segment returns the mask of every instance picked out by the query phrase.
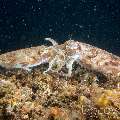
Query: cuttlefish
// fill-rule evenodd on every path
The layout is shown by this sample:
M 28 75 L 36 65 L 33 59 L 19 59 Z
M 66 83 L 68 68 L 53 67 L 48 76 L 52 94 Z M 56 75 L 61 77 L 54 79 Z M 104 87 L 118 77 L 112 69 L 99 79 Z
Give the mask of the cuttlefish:
M 69 78 L 71 76 L 72 72 L 72 67 L 74 62 L 76 62 L 81 65 L 89 69 L 97 71 L 102 73 L 107 76 L 109 76 L 112 78 L 120 78 L 120 57 L 101 49 L 91 45 L 85 43 L 72 40 L 69 40 L 64 43 L 59 45 L 56 41 L 50 38 L 45 38 L 45 40 L 47 40 L 51 42 L 53 44 L 50 46 L 46 46 L 42 45 L 40 46 L 27 48 L 14 51 L 3 54 L 0 55 L 0 66 L 6 68 L 6 69 L 19 68 L 23 69 L 30 72 L 31 71 L 33 67 L 38 66 L 45 63 L 49 63 L 49 65 L 48 69 L 43 72 L 46 73 L 49 71 L 56 72 L 56 73 L 60 71 L 64 65 L 68 69 L 68 73 L 66 74 Z

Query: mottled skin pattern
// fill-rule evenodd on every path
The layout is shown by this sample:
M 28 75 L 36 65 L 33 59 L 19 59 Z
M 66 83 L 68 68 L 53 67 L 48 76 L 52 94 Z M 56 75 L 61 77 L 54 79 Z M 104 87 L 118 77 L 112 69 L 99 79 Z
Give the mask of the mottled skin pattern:
M 65 44 L 58 45 L 54 40 L 50 38 L 46 38 L 46 40 L 50 41 L 53 45 L 48 47 L 43 45 L 41 46 L 18 50 L 0 55 L 0 64 L 2 67 L 9 68 L 21 68 L 29 71 L 35 66 L 37 66 L 44 63 L 49 63 L 49 68 L 43 73 L 47 73 L 49 71 L 57 72 L 61 70 L 63 66 L 67 65 L 66 66 L 68 69 L 68 73 L 69 74 L 65 75 L 70 77 L 72 72 L 72 66 L 73 62 L 77 62 L 83 66 L 89 69 L 97 71 L 102 73 L 108 77 L 115 78 L 120 78 L 120 57 L 114 55 L 106 51 L 85 43 L 79 42 L 73 40 L 69 40 L 64 43 Z

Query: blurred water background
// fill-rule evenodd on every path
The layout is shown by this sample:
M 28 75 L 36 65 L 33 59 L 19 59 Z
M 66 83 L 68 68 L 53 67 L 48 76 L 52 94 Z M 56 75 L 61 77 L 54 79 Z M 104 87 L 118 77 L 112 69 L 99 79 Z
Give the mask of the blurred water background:
M 117 55 L 120 55 L 120 0 L 0 0 L 0 53 L 2 53 L 22 48 L 25 48 L 33 46 L 37 46 L 43 44 L 47 44 L 44 40 L 45 37 L 50 37 L 54 39 L 59 43 L 62 43 L 67 40 L 71 38 L 80 41 L 88 43 L 104 49 Z

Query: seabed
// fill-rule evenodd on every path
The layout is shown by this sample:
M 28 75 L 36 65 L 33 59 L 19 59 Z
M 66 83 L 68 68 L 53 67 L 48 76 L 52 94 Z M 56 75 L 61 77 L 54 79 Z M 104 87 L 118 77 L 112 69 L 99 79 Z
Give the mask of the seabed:
M 49 70 L 45 74 L 44 71 L 48 70 L 49 64 L 47 63 L 43 63 L 38 66 L 34 67 L 30 72 L 20 68 L 14 68 L 10 69 L 8 68 L 0 67 L 0 120 L 120 120 L 120 78 L 116 79 L 110 78 L 105 75 L 101 72 L 93 70 L 88 69 L 81 65 L 76 62 L 72 63 L 72 72 L 71 76 L 65 76 L 68 72 L 68 68 L 64 64 L 58 72 Z

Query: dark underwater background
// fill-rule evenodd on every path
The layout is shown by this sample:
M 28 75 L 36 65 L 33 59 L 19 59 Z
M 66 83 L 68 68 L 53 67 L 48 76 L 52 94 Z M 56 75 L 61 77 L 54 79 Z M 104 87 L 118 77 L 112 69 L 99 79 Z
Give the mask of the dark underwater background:
M 76 40 L 91 44 L 98 47 L 102 48 L 108 51 L 120 56 L 120 0 L 0 0 L 0 53 L 4 53 L 10 51 L 22 48 L 25 48 L 33 46 L 37 46 L 43 44 L 47 45 L 47 41 L 46 43 L 43 38 L 50 37 L 54 39 L 59 43 L 62 43 L 67 40 L 71 38 Z

